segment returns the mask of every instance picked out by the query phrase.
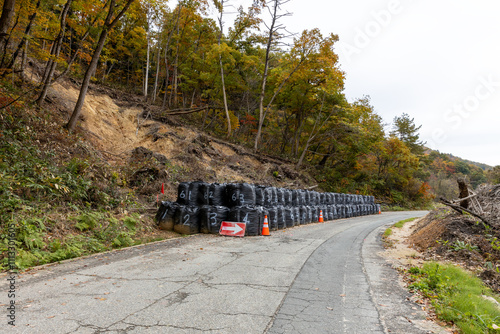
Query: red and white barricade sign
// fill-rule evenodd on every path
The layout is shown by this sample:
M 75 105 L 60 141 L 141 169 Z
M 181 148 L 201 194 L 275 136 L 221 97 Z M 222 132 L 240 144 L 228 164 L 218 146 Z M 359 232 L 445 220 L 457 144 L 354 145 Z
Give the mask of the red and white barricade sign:
M 231 236 L 244 237 L 246 228 L 246 223 L 232 222 L 228 222 L 222 221 L 219 233 L 221 235 Z

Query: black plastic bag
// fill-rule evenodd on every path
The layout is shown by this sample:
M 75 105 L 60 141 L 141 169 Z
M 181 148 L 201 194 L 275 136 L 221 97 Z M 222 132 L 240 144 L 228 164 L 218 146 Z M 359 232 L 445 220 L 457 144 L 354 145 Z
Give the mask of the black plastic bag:
M 255 186 L 255 205 L 258 206 L 264 206 L 265 204 L 265 191 L 266 187 L 262 186 L 258 185 L 260 186 Z
M 209 199 L 209 205 L 214 206 L 225 206 L 225 194 L 226 184 L 222 184 L 214 183 L 209 185 L 209 191 L 208 195 Z
M 270 230 L 273 231 L 278 230 L 278 221 L 277 208 L 275 207 L 269 207 L 271 208 L 267 208 L 268 214 L 268 221 Z
M 179 206 L 175 213 L 174 218 L 174 231 L 178 233 L 187 235 L 199 233 L 200 229 L 200 223 L 198 218 L 199 208 L 194 206 Z
M 246 223 L 246 229 L 245 236 L 254 236 L 262 234 L 263 216 L 263 209 L 258 207 L 239 206 L 241 207 L 232 207 L 228 216 L 228 220 L 232 222 L 237 222 Z
M 172 202 L 167 202 L 162 202 L 160 207 L 155 218 L 158 223 L 159 229 L 164 230 L 168 230 L 170 231 L 174 229 L 174 218 L 176 210 L 179 208 L 179 204 Z
M 197 199 L 197 203 L 199 206 L 208 205 L 209 205 L 209 202 L 210 184 L 203 182 L 199 184 L 198 188 Z
M 188 182 L 183 182 L 179 184 L 178 189 L 177 203 L 181 204 L 182 205 L 188 205 L 189 203 L 188 199 L 190 183 Z
M 220 229 L 221 223 L 222 221 L 226 221 L 229 213 L 229 208 L 221 206 L 203 206 L 200 210 L 199 214 L 200 226 L 200 232 L 205 233 L 218 234 Z
M 277 221 L 278 229 L 283 229 L 287 227 L 286 222 L 286 217 L 285 208 L 282 206 L 277 206 L 277 217 L 278 223 Z

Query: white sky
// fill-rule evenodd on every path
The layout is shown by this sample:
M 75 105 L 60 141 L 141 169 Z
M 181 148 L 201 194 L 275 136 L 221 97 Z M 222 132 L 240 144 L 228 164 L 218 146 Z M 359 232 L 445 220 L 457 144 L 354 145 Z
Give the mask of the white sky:
M 492 165 L 500 165 L 500 1 L 493 0 L 291 0 L 282 7 L 282 12 L 288 11 L 294 14 L 281 20 L 290 32 L 299 33 L 305 29 L 319 28 L 325 36 L 330 33 L 339 34 L 340 40 L 335 50 L 339 54 L 341 67 L 346 73 L 345 93 L 350 101 L 368 94 L 377 113 L 390 125 L 394 117 L 406 112 L 415 119 L 415 123 L 422 126 L 420 133 L 428 147 L 467 159 Z M 247 7 L 252 0 L 230 0 L 229 5 Z M 233 25 L 228 15 L 225 26 Z

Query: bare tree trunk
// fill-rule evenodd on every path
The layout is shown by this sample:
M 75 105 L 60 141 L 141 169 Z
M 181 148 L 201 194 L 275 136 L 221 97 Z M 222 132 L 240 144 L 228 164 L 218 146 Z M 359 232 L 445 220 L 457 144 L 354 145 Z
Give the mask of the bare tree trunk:
M 465 179 L 457 179 L 457 181 L 459 189 L 459 198 L 464 198 L 469 197 L 469 192 L 468 187 L 465 181 Z M 469 199 L 465 199 L 460 202 L 460 206 L 463 208 L 468 209 L 469 207 Z
M 7 69 L 13 69 L 15 62 L 19 53 L 23 48 L 27 40 L 27 37 L 29 34 L 34 21 L 37 15 L 38 10 L 40 6 L 40 0 L 38 0 L 35 11 L 29 18 L 29 22 L 25 29 L 24 35 L 22 39 L 12 57 L 8 65 L 7 64 Z M 3 75 L 4 77 L 8 72 L 9 71 L 5 71 L 4 70 Z
M 231 135 L 232 130 L 231 125 L 231 120 L 228 109 L 226 91 L 225 87 L 224 70 L 221 51 L 219 49 L 219 60 L 221 79 L 223 99 L 224 106 L 224 110 L 226 115 L 227 123 L 227 137 L 228 139 Z M 218 38 L 218 45 L 220 48 L 223 34 L 223 20 L 224 4 L 228 1 L 222 0 L 218 3 L 221 5 L 219 9 L 220 15 L 218 19 L 219 23 L 220 32 Z
M 52 77 L 55 70 L 56 64 L 55 58 L 59 56 L 62 45 L 63 39 L 65 34 L 66 24 L 66 17 L 72 2 L 72 0 L 68 0 L 65 5 L 61 14 L 60 23 L 60 30 L 56 39 L 53 46 L 51 54 L 54 58 L 50 59 L 46 67 L 44 75 L 43 87 L 37 100 L 36 104 L 40 106 L 45 99 L 48 89 L 52 83 Z
M 255 138 L 254 149 L 256 152 L 259 146 L 259 142 L 262 134 L 262 128 L 263 124 L 266 114 L 264 110 L 264 105 L 265 91 L 267 83 L 269 69 L 270 53 L 273 41 L 276 37 L 277 30 L 284 28 L 277 24 L 278 19 L 289 14 L 278 15 L 277 13 L 280 6 L 290 1 L 288 0 L 273 0 L 273 10 L 269 9 L 271 16 L 271 25 L 269 31 L 266 49 L 265 61 L 264 66 L 264 72 L 262 77 L 262 81 L 260 94 L 259 99 L 259 121 L 258 125 L 257 134 Z M 271 101 L 276 97 L 277 93 L 275 93 Z M 267 109 L 268 110 L 270 106 L 270 102 Z M 281 90 L 282 86 L 277 90 Z
M 262 128 L 264 120 L 264 105 L 265 91 L 267 82 L 270 52 L 274 35 L 274 29 L 277 18 L 277 12 L 279 0 L 274 0 L 274 5 L 273 9 L 271 26 L 269 30 L 268 40 L 267 42 L 265 60 L 264 67 L 264 71 L 262 79 L 261 89 L 259 99 L 259 120 L 257 134 L 255 140 L 254 146 L 254 150 L 257 151 L 262 132 Z
M 98 61 L 106 40 L 108 33 L 128 9 L 134 0 L 128 0 L 123 8 L 117 16 L 113 19 L 114 10 L 116 5 L 116 0 L 110 0 L 109 10 L 100 34 L 98 42 L 91 61 L 85 74 L 79 96 L 73 112 L 70 119 L 65 127 L 70 131 L 73 131 L 76 126 L 77 121 L 80 115 L 88 89 L 91 77 L 97 67 Z
M 4 0 L 4 2 L 1 16 L 0 17 L 0 45 L 2 45 L 6 39 L 8 35 L 7 31 L 10 25 L 12 18 L 14 14 L 15 6 L 15 0 Z
M 166 107 L 167 98 L 168 94 L 169 78 L 170 73 L 169 69 L 168 58 L 168 51 L 170 47 L 170 42 L 174 31 L 174 27 L 172 27 L 172 29 L 169 33 L 165 49 L 165 53 L 164 58 L 166 69 L 166 74 L 165 93 L 163 99 L 162 108 Z M 176 19 L 176 23 L 177 29 L 178 30 L 179 21 L 181 16 L 182 4 L 178 4 L 178 11 Z M 170 106 L 170 101 L 169 103 L 169 108 Z
M 146 65 L 144 83 L 144 96 L 147 101 L 148 91 L 148 83 L 149 71 L 150 53 L 150 48 L 149 33 L 148 31 L 147 44 L 147 52 Z
M 154 103 L 156 99 L 157 95 L 157 90 L 159 77 L 160 67 L 160 56 L 161 48 L 159 42 L 157 48 L 158 48 L 157 52 L 156 67 L 155 81 L 154 83 L 152 99 L 152 103 Z

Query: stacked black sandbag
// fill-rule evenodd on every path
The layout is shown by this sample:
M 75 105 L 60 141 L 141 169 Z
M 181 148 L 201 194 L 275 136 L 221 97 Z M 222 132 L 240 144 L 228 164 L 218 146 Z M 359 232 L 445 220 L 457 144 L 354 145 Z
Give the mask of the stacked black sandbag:
M 299 209 L 300 225 L 303 225 L 307 224 L 307 207 L 305 206 L 300 206 Z
M 255 200 L 256 206 L 264 206 L 265 204 L 265 186 L 263 186 L 257 185 L 259 186 L 255 186 Z
M 225 194 L 226 184 L 211 183 L 209 187 L 209 205 L 214 206 L 225 206 Z
M 174 226 L 174 216 L 176 211 L 179 207 L 179 204 L 173 202 L 163 201 L 160 206 L 155 218 L 158 224 L 158 227 L 162 230 L 173 230 Z
M 185 235 L 200 233 L 200 223 L 198 217 L 199 208 L 195 206 L 186 206 L 180 205 L 178 209 L 175 211 L 174 218 L 174 231 L 181 234 L 187 234 Z
M 246 223 L 246 229 L 245 236 L 253 236 L 260 235 L 262 231 L 263 219 L 264 210 L 260 207 L 241 206 L 239 207 L 234 207 L 229 211 L 228 220 L 238 222 Z
M 265 188 L 264 189 L 264 206 L 267 207 L 271 207 L 275 206 L 273 200 L 273 188 L 271 187 L 267 187 Z
M 271 208 L 267 208 L 268 212 L 268 221 L 270 230 L 273 231 L 278 230 L 278 220 L 277 207 L 269 207 Z
M 329 205 L 327 206 L 328 214 L 328 220 L 331 221 L 335 219 L 334 214 L 333 205 Z
M 294 211 L 294 226 L 296 226 L 300 225 L 300 211 L 299 207 L 292 207 L 292 208 Z
M 210 184 L 203 182 L 199 184 L 198 188 L 197 201 L 198 205 L 202 206 L 205 205 L 209 205 L 210 201 L 209 199 L 210 189 Z
M 283 190 L 282 188 L 276 188 L 277 201 L 277 205 L 280 205 L 285 206 L 285 202 Z
M 316 223 L 319 219 L 320 210 L 322 212 L 324 221 L 370 214 L 379 213 L 380 205 L 375 204 L 375 198 L 371 196 L 339 193 L 320 193 L 316 191 L 308 190 L 279 188 L 240 183 L 220 184 L 216 183 L 210 184 L 200 181 L 194 182 L 184 182 L 179 185 L 176 203 L 162 202 L 156 216 L 156 220 L 161 228 L 177 230 L 185 234 L 192 234 L 199 230 L 204 233 L 218 233 L 220 222 L 228 217 L 229 208 L 240 208 L 236 210 L 231 210 L 234 221 L 248 222 L 250 230 L 246 235 L 257 235 L 261 232 L 264 217 L 267 213 L 270 230 L 287 228 L 300 224 Z M 257 220 L 251 222 L 250 217 Z
M 227 220 L 229 212 L 229 208 L 222 206 L 202 206 L 199 212 L 200 230 L 201 233 L 205 233 L 218 234 L 221 226 L 221 222 Z
M 199 181 L 194 181 L 196 182 L 191 182 L 189 185 L 189 189 L 187 199 L 188 204 L 186 205 L 193 206 L 197 206 L 201 203 L 198 202 L 199 197 L 198 195 L 200 186 L 202 186 L 203 182 Z
M 284 229 L 285 228 L 290 228 L 294 226 L 294 220 L 295 222 L 294 215 L 294 210 L 288 207 L 285 207 L 283 211 L 284 213 L 283 212 L 285 223 Z
M 188 182 L 183 182 L 179 184 L 178 189 L 177 203 L 181 204 L 182 205 L 189 205 L 188 198 L 190 183 Z
M 251 184 L 246 183 L 242 183 L 240 187 L 240 196 L 241 204 L 244 205 L 256 205 L 256 201 L 255 186 Z
M 256 197 L 255 186 L 247 183 L 240 183 L 236 184 L 228 184 L 226 187 L 226 194 L 227 202 L 229 207 L 240 206 L 254 206 L 256 203 Z
M 226 185 L 226 192 L 225 197 L 227 206 L 231 208 L 233 207 L 240 206 L 240 184 L 234 183 L 230 183 Z
M 270 190 L 272 195 L 272 199 L 271 206 L 275 206 L 278 205 L 278 195 L 277 188 L 275 187 L 270 187 Z
M 287 228 L 286 221 L 286 217 L 285 208 L 282 206 L 278 206 L 276 207 L 277 211 L 277 225 L 278 229 L 282 229 Z
M 294 206 L 293 201 L 292 191 L 288 189 L 284 189 L 285 204 L 283 205 L 288 206 L 292 206 L 296 207 L 299 205 L 295 205 Z
M 308 212 L 307 223 L 309 224 L 314 222 L 314 207 L 310 206 L 308 206 Z
M 337 215 L 336 206 L 332 204 L 330 207 L 331 213 L 331 220 L 333 220 L 338 219 Z

